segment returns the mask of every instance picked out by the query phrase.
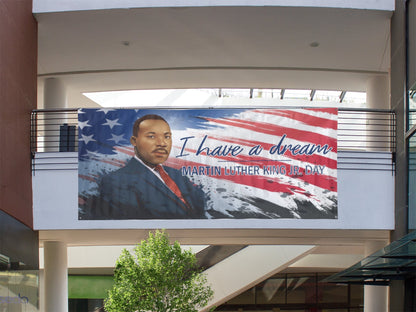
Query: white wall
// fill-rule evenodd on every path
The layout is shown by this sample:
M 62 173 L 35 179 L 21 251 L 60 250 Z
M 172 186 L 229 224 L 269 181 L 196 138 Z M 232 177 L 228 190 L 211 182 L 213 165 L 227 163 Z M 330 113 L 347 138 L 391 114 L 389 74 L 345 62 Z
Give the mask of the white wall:
M 180 228 L 184 229 L 193 228 L 235 228 L 318 229 L 371 229 L 390 230 L 394 229 L 394 173 L 390 170 L 392 166 L 390 153 L 338 152 L 338 219 L 232 219 L 188 220 L 78 220 L 78 184 L 77 153 L 40 153 L 36 155 L 33 179 L 34 230 L 71 229 L 141 229 L 162 228 L 171 229 Z

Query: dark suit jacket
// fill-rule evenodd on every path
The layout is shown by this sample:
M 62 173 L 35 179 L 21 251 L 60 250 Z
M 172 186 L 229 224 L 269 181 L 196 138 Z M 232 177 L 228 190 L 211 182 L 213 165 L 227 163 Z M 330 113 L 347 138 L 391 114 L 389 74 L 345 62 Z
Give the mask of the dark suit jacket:
M 188 203 L 190 207 L 188 207 L 153 173 L 136 159 L 132 158 L 125 167 L 103 176 L 99 185 L 99 195 L 86 200 L 80 219 L 173 219 L 206 218 L 204 209 L 205 201 L 205 195 L 203 191 L 195 185 L 187 178 L 181 175 L 181 172 L 172 168 L 164 166 L 165 170 L 178 186 L 183 196 Z

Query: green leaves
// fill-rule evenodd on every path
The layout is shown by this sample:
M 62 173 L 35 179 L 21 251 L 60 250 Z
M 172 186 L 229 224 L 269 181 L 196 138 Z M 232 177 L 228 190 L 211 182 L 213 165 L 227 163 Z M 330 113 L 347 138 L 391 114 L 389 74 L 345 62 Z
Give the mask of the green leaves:
M 197 266 L 196 256 L 190 251 L 183 251 L 177 241 L 171 245 L 167 234 L 163 231 L 158 231 L 149 234 L 148 239 L 143 241 L 135 247 L 133 255 L 128 251 L 124 250 L 117 261 L 114 273 L 114 287 L 109 292 L 105 305 L 107 312 L 195 312 L 206 305 L 213 295 L 212 289 L 207 285 L 206 277 Z

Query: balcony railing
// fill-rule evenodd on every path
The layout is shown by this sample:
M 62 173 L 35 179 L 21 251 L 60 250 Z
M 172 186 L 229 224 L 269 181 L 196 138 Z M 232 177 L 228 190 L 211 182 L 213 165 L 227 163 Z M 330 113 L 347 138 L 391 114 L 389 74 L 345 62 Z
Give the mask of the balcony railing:
M 338 150 L 343 151 L 356 151 L 395 152 L 396 123 L 395 114 L 388 110 L 350 109 L 339 109 L 338 114 Z M 78 109 L 65 109 L 63 110 L 33 110 L 31 118 L 31 150 L 32 154 L 44 152 L 76 152 L 78 149 Z
M 409 112 L 409 129 L 416 125 L 416 110 L 414 109 L 410 109 Z

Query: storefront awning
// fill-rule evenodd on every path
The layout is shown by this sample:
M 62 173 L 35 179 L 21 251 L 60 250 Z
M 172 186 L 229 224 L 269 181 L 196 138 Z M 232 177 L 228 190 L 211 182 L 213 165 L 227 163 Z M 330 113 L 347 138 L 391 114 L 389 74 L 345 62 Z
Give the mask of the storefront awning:
M 361 261 L 349 268 L 341 272 L 331 276 L 324 280 L 327 282 L 338 283 L 374 285 L 379 285 L 388 286 L 391 280 L 402 280 L 416 274 L 416 231 L 415 231 L 394 242 L 373 254 L 365 258 Z

